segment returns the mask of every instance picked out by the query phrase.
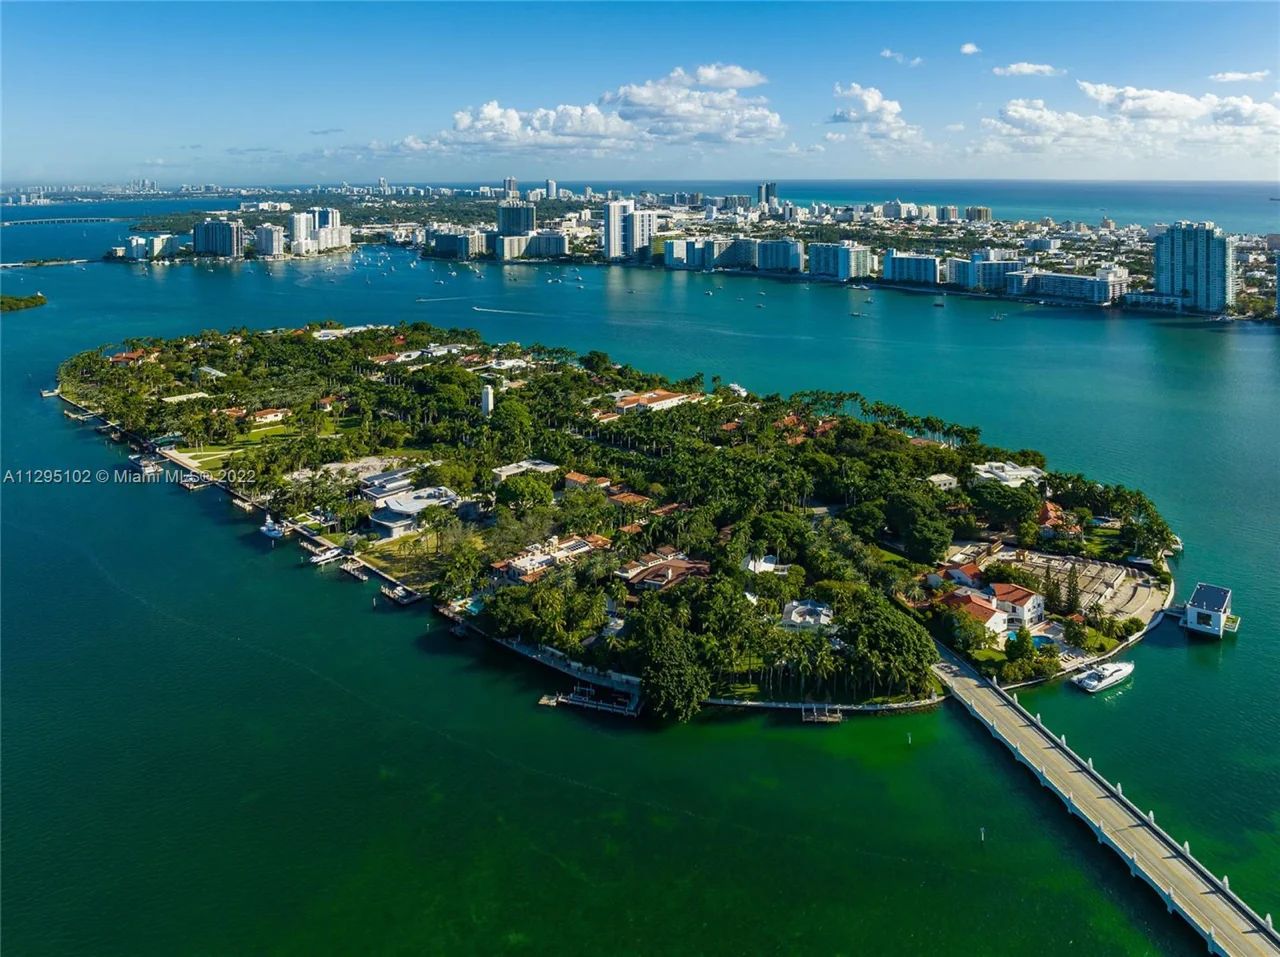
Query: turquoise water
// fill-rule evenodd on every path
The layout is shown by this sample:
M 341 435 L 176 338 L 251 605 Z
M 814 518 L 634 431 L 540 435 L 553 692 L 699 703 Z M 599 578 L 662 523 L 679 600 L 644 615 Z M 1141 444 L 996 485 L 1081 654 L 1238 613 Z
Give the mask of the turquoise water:
M 174 486 L 0 485 L 3 541 L 3 900 L 7 949 L 23 954 L 438 953 L 1203 953 L 1203 946 L 958 709 L 816 729 L 758 717 L 717 717 L 659 732 L 534 705 L 558 680 L 495 650 L 452 639 L 423 609 L 372 608 L 376 586 L 301 565 L 295 546 L 271 547 L 252 521 L 209 492 L 187 493 Z M 883 292 L 858 293 L 832 287 L 641 270 L 583 269 L 585 289 L 547 283 L 546 267 L 488 267 L 454 278 L 399 253 L 296 265 L 151 268 L 91 264 L 1 275 L 5 292 L 45 291 L 51 305 L 0 319 L 5 469 L 115 465 L 124 454 L 38 396 L 61 357 L 102 342 L 243 324 L 265 328 L 329 317 L 348 323 L 413 320 L 479 328 L 487 337 L 597 349 L 678 376 L 701 370 L 761 391 L 849 387 L 913 410 L 980 425 L 994 442 L 1045 449 L 1054 465 L 1146 488 L 1187 544 L 1176 571 L 1184 595 L 1197 579 L 1232 586 L 1242 631 L 1221 643 L 1192 641 L 1165 625 L 1135 649 L 1132 681 L 1106 697 L 1081 695 L 1063 683 L 1021 697 L 1263 912 L 1280 913 L 1280 718 L 1273 704 L 1279 669 L 1275 464 L 1280 461 L 1280 345 L 1275 328 L 1006 305 L 1007 320 L 990 322 L 993 304 Z

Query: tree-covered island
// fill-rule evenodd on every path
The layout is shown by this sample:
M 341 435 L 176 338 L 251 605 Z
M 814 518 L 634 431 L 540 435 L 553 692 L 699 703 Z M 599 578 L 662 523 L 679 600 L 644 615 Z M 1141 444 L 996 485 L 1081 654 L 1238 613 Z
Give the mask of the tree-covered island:
M 1040 452 L 991 448 L 976 429 L 918 416 L 848 391 L 759 396 L 700 374 L 678 382 L 615 362 L 603 353 L 483 342 L 476 332 L 425 325 L 347 328 L 324 322 L 295 330 L 210 332 L 174 339 L 141 339 L 73 356 L 58 369 L 62 393 L 134 433 L 163 440 L 188 467 L 209 472 L 279 515 L 290 517 L 477 622 L 489 634 L 551 649 L 592 666 L 640 676 L 647 707 L 662 718 L 686 720 L 710 697 L 825 702 L 887 702 L 926 699 L 934 693 L 935 636 L 1008 682 L 1054 674 L 1067 652 L 1103 652 L 1144 623 L 1094 595 L 1093 570 L 1137 556 L 1151 561 L 1158 576 L 1174 536 L 1143 493 L 1048 470 Z

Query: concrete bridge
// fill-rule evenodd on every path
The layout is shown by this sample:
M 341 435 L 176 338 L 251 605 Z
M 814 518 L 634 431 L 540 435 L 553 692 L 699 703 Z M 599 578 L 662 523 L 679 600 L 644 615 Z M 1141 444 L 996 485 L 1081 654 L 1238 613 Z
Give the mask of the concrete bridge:
M 97 223 L 120 221 L 127 221 L 120 217 L 63 217 L 61 218 L 27 219 L 23 220 L 11 220 L 3 221 L 0 225 L 7 227 L 66 224 Z
M 1093 768 L 1092 759 L 1084 760 L 1067 746 L 1065 736 L 1057 737 L 1019 704 L 1015 698 L 982 677 L 943 646 L 938 647 L 943 660 L 933 668 L 955 698 L 1022 762 L 1041 783 L 1061 799 L 1068 811 L 1085 822 L 1098 840 L 1121 856 L 1133 876 L 1142 878 L 1160 897 L 1170 913 L 1177 912 L 1201 934 L 1213 955 L 1280 957 L 1280 940 L 1269 914 L 1262 918 L 1230 889 L 1228 877 L 1216 877 L 1193 856 L 1187 843 L 1179 844 L 1155 823 L 1154 812 L 1143 812 L 1124 795 L 1120 784 L 1113 785 Z

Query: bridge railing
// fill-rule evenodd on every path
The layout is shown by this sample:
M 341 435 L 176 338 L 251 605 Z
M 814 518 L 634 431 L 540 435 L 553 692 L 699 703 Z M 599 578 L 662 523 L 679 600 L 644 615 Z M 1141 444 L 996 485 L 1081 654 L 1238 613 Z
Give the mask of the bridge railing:
M 1041 738 L 1065 755 L 1084 773 L 1110 796 L 1128 810 L 1172 852 L 1274 944 L 1280 947 L 1280 936 L 1269 922 L 1260 916 L 1230 888 L 1228 880 L 1215 875 L 1189 851 L 1189 847 L 1180 844 L 1154 820 L 1154 812 L 1143 813 L 1120 788 L 1114 785 L 1061 739 L 1047 729 L 1037 714 L 1034 718 L 1013 695 L 978 675 L 978 680 L 984 682 L 1010 707 L 1020 714 Z M 1124 856 L 1137 862 L 1136 856 L 1121 852 Z

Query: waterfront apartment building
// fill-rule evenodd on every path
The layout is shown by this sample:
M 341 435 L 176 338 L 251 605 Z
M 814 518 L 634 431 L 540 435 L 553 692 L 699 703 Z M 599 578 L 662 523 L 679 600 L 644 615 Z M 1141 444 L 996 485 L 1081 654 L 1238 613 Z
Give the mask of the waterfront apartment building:
M 1157 294 L 1180 298 L 1184 309 L 1201 312 L 1219 312 L 1234 304 L 1237 290 L 1235 271 L 1235 241 L 1212 222 L 1195 223 L 1181 221 L 1172 225 L 1155 239 L 1155 288 Z
M 761 240 L 758 245 L 757 268 L 762 271 L 799 272 L 803 270 L 805 261 L 805 244 L 801 241 L 790 237 L 777 239 Z
M 777 182 L 762 182 L 757 188 L 757 201 L 759 205 L 770 205 L 777 201 Z
M 874 258 L 869 247 L 858 245 L 849 241 L 837 243 L 810 243 L 807 248 L 808 260 L 808 273 L 816 277 L 833 278 L 843 282 L 856 277 L 870 276 L 874 268 Z
M 558 199 L 558 185 L 555 179 L 547 179 L 545 182 L 545 194 L 547 199 L 552 200 Z
M 989 207 L 983 206 L 970 206 L 965 208 L 965 219 L 970 222 L 992 222 L 992 211 Z
M 941 272 L 941 260 L 936 256 L 906 253 L 901 253 L 891 248 L 886 250 L 883 262 L 883 277 L 886 281 L 931 284 L 939 284 Z
M 956 222 L 960 220 L 959 212 L 957 207 L 952 205 L 939 206 L 937 212 L 937 218 L 940 223 L 947 223 Z
M 437 233 L 433 238 L 435 254 L 445 257 L 466 260 L 484 254 L 489 251 L 487 234 L 476 229 L 457 232 Z
M 517 200 L 508 200 L 497 203 L 497 232 L 500 237 L 519 236 L 532 232 L 536 229 L 536 209 L 534 203 Z
M 336 228 L 341 226 L 341 214 L 338 209 L 322 207 L 312 207 L 309 211 L 312 217 L 313 229 Z
M 1003 292 L 1006 286 L 1006 277 L 1009 273 L 1027 268 L 1028 260 L 1014 257 L 1010 250 L 988 248 L 972 253 L 967 261 L 952 259 L 947 262 L 947 282 L 969 289 Z
M 635 210 L 634 202 L 630 200 L 614 200 L 605 203 L 603 213 L 602 250 L 605 260 L 616 260 L 623 259 L 629 254 L 627 250 L 628 228 L 627 219 Z
M 281 226 L 270 224 L 264 224 L 257 227 L 254 232 L 254 246 L 256 255 L 264 257 L 284 255 L 285 249 L 285 230 Z
M 493 250 L 496 260 L 507 260 L 524 257 L 533 258 L 554 258 L 567 256 L 569 252 L 569 242 L 567 234 L 552 229 L 515 236 L 494 236 L 493 241 Z
M 1093 276 L 1049 272 L 1028 268 L 1007 273 L 1005 290 L 1008 295 L 1046 298 L 1055 300 L 1080 302 L 1097 305 L 1106 305 L 1121 298 L 1128 292 L 1129 276 L 1127 268 L 1113 265 L 1097 269 Z
M 209 255 L 238 258 L 243 256 L 245 241 L 245 233 L 242 221 L 213 220 L 209 219 L 195 225 L 193 229 L 193 250 L 196 255 Z
M 288 220 L 289 224 L 289 240 L 309 239 L 312 231 L 315 227 L 314 218 L 310 212 L 291 213 Z

